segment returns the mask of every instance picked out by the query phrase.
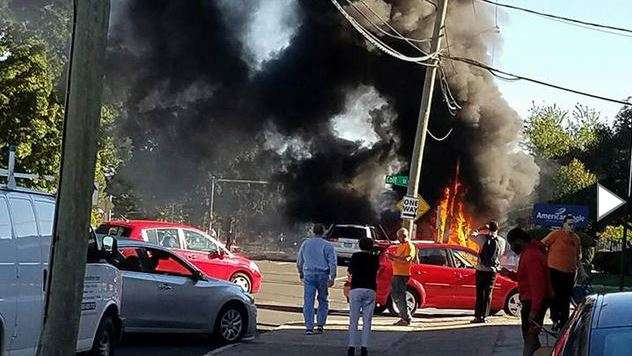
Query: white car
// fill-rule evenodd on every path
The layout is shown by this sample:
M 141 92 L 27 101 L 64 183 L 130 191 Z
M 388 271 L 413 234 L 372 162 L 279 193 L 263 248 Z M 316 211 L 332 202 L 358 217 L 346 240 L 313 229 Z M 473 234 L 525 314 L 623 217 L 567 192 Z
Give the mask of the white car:
M 13 187 L 0 186 L 0 355 L 35 355 L 42 326 L 45 294 L 44 284 L 49 267 L 48 265 L 55 207 L 55 199 L 51 195 L 29 190 Z M 92 234 L 85 275 L 85 284 L 82 304 L 77 346 L 76 350 L 80 352 L 92 350 L 93 355 L 106 355 L 110 353 L 117 338 L 120 327 L 119 311 L 122 281 L 120 271 L 102 259 L 104 252 L 101 245 Z
M 350 260 L 353 253 L 360 251 L 359 244 L 359 240 L 362 238 L 369 238 L 375 241 L 378 240 L 383 240 L 386 235 L 381 229 L 379 230 L 373 226 L 365 225 L 347 225 L 337 224 L 330 227 L 326 234 L 326 239 L 332 243 L 335 249 L 338 259 L 344 261 Z
M 208 278 L 197 267 L 174 254 L 168 249 L 153 244 L 132 240 L 118 240 L 119 257 L 114 257 L 113 263 L 122 271 L 123 281 L 123 290 L 121 316 L 123 333 L 195 333 L 211 335 L 219 339 L 223 343 L 233 343 L 243 339 L 255 338 L 257 310 L 252 296 L 244 291 L 236 284 L 226 281 Z

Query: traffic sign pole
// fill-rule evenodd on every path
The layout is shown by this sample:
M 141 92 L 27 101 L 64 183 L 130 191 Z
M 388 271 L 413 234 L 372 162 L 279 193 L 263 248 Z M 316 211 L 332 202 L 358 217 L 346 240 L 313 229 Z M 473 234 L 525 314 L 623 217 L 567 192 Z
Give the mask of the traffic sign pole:
M 420 181 L 423 155 L 426 139 L 426 135 L 430 113 L 432 99 L 439 60 L 437 56 L 429 61 L 430 66 L 426 68 L 425 77 L 419 114 L 412 159 L 409 175 L 409 182 L 407 191 L 407 195 L 415 198 L 418 194 L 418 188 Z M 448 0 L 438 0 L 436 17 L 433 32 L 430 53 L 436 53 L 441 48 L 442 34 L 446 16 Z M 415 236 L 414 225 L 414 219 L 404 219 L 403 224 L 408 231 L 411 239 Z

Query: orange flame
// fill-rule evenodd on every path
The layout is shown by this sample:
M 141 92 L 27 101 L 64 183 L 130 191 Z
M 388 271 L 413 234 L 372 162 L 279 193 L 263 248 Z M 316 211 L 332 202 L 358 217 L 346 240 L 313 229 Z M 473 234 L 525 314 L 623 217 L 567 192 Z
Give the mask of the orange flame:
M 437 222 L 437 241 L 455 245 L 465 246 L 477 250 L 477 245 L 469 239 L 473 224 L 473 217 L 466 213 L 464 206 L 464 201 L 465 193 L 462 189 L 462 185 L 458 178 L 459 168 L 457 164 L 457 173 L 453 186 L 445 188 L 443 197 L 438 206 L 438 218 L 441 220 Z

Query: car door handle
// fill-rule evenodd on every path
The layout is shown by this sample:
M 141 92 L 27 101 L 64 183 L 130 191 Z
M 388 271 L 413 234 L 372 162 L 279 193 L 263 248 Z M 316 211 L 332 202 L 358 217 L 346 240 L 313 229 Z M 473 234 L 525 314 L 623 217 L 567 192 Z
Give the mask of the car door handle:
M 166 284 L 161 284 L 157 287 L 161 290 L 171 290 L 173 289 L 170 285 Z

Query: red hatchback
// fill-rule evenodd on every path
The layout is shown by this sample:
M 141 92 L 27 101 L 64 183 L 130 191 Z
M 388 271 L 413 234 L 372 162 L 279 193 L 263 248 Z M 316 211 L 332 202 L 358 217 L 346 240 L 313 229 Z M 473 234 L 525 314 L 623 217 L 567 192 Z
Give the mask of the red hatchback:
M 136 220 L 128 221 L 112 221 L 101 224 L 96 231 L 97 234 L 114 236 L 121 239 L 127 239 L 143 241 L 172 249 L 175 254 L 195 265 L 209 277 L 230 281 L 238 285 L 245 291 L 251 293 L 256 293 L 260 291 L 262 283 L 262 275 L 256 263 L 242 256 L 237 255 L 231 252 L 221 243 L 205 233 L 193 227 L 182 224 L 158 221 Z
M 458 309 L 474 310 L 476 298 L 475 277 L 475 266 L 477 262 L 477 253 L 465 247 L 435 243 L 414 241 L 418 251 L 419 263 L 413 265 L 407 291 L 407 303 L 413 313 L 419 308 Z M 521 306 L 516 282 L 506 277 L 498 275 L 493 291 L 491 309 L 492 315 L 503 310 L 509 315 L 519 316 Z M 397 308 L 391 300 L 390 295 L 390 283 L 392 275 L 391 263 L 382 252 L 380 259 L 381 268 L 378 273 L 376 311 L 381 312 L 387 308 L 393 313 L 397 313 Z M 393 250 L 397 246 L 390 246 L 388 250 Z

